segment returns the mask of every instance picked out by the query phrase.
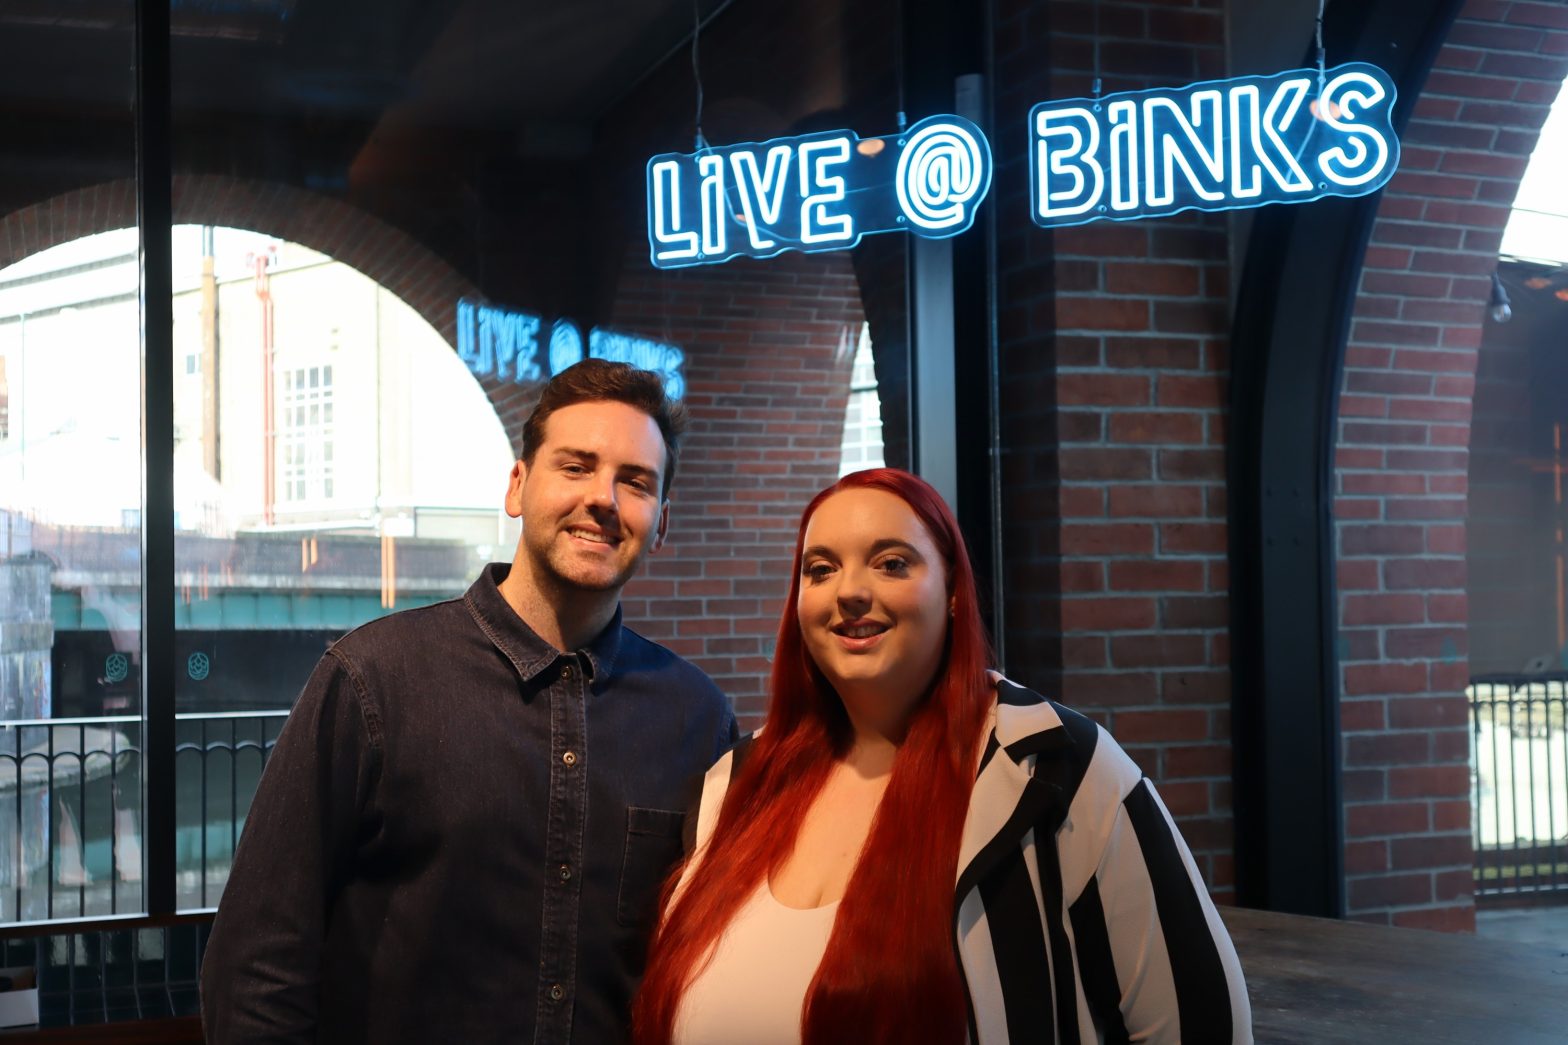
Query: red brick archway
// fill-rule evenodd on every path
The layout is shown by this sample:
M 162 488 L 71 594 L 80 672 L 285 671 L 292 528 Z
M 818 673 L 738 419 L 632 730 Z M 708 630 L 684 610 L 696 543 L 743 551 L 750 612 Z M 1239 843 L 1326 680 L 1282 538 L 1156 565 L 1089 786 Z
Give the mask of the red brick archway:
M 1469 454 L 1478 353 L 1502 233 L 1542 124 L 1568 72 L 1568 5 L 1472 0 L 1454 24 L 1404 134 L 1401 169 L 1383 195 L 1358 294 L 1341 387 L 1335 487 L 1348 911 L 1358 919 L 1440 929 L 1474 928 L 1467 685 L 1469 675 L 1466 552 Z
M 468 278 L 412 235 L 349 203 L 286 185 L 224 175 L 177 175 L 173 183 L 172 213 L 173 223 L 218 225 L 260 232 L 304 245 L 356 269 L 404 301 L 455 349 L 455 305 L 459 298 L 479 294 Z M 54 246 L 97 233 L 136 225 L 135 182 L 125 179 L 70 191 L 0 217 L 0 268 Z M 522 423 L 537 394 L 537 387 L 502 384 L 491 378 L 479 382 L 494 406 L 513 449 L 520 448 Z

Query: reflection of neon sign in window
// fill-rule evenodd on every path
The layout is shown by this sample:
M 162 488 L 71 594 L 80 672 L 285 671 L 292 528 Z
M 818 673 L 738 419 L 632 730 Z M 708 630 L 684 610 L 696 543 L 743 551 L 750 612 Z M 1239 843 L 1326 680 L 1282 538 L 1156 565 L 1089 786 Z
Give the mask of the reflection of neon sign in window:
M 1142 91 L 1042 103 L 1030 112 L 1031 203 L 1033 221 L 1042 226 L 1075 225 L 1101 219 L 1143 218 L 1189 210 L 1216 211 L 1284 202 L 1303 202 L 1329 196 L 1359 196 L 1378 190 L 1391 178 L 1398 164 L 1399 144 L 1390 121 L 1396 88 L 1385 72 L 1362 62 L 1326 69 L 1321 84 L 1316 69 L 1195 84 L 1183 88 Z
M 539 316 L 460 299 L 457 305 L 457 352 L 473 375 L 506 383 L 521 384 L 546 380 L 545 367 L 551 377 L 584 358 L 584 339 L 577 325 L 568 318 L 557 318 L 550 327 L 542 360 L 540 340 L 545 321 Z M 591 329 L 587 340 L 587 357 L 623 362 L 661 374 L 669 397 L 679 399 L 684 395 L 684 352 L 674 345 L 596 327 Z
M 991 154 L 985 135 L 971 122 L 956 116 L 934 116 L 918 122 L 902 133 L 865 139 L 843 130 L 703 150 L 693 154 L 668 153 L 652 157 L 647 166 L 648 231 L 653 265 L 662 269 L 721 262 L 738 256 L 769 257 L 787 250 L 812 252 L 853 247 L 863 235 L 904 230 L 930 238 L 950 237 L 969 228 L 991 181 Z

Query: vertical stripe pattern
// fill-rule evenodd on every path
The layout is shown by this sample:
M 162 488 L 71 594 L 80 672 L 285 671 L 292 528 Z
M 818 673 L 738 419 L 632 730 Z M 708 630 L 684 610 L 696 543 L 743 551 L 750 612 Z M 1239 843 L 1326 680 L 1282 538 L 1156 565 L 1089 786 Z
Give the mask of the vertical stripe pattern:
M 1068 912 L 1073 928 L 1082 983 L 1096 1026 L 1106 1045 L 1127 1045 L 1131 1039 L 1120 1009 L 1121 988 L 1118 981 L 1111 949 L 1109 933 L 1096 879 L 1091 878 L 1080 896 Z
M 979 884 L 979 893 L 985 907 L 1005 1010 L 1005 1019 L 1010 1041 L 1029 1041 L 1039 1036 L 1039 1029 L 1052 1025 L 1052 998 L 1045 988 L 1049 970 L 1038 908 L 1021 850 L 1015 850 L 992 869 Z
M 1179 847 L 1183 844 L 1165 819 L 1147 780 L 1141 781 L 1123 801 L 1147 866 L 1175 985 L 1182 1039 L 1191 1042 L 1226 1042 L 1232 1039 L 1231 1006 L 1228 980 L 1202 906 L 1201 895 L 1191 881 Z

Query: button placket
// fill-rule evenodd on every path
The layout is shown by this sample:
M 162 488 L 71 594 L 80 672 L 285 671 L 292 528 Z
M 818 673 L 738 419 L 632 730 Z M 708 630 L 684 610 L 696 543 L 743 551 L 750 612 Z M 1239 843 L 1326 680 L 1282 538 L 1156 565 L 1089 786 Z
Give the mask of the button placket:
M 553 886 L 545 890 L 541 928 L 539 1006 L 534 1041 L 541 1044 L 570 1040 L 578 946 L 578 927 L 583 876 L 575 873 L 582 863 L 588 797 L 586 776 L 581 764 L 586 754 L 586 677 L 575 657 L 566 654 L 557 662 L 553 681 L 546 686 L 550 703 L 552 756 L 559 759 L 550 768 L 548 827 L 544 856 L 544 877 Z

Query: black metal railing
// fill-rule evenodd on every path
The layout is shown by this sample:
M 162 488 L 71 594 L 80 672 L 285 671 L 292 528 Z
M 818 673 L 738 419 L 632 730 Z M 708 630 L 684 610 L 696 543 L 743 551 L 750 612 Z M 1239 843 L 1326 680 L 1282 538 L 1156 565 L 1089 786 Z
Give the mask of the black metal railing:
M 197 923 L 153 928 L 132 928 L 48 934 L 0 940 L 0 967 L 33 967 L 38 991 L 40 1025 L 45 1028 L 196 1015 L 199 1010 L 199 971 L 210 926 Z
M 92 718 L 23 720 L 0 723 L 0 925 L 135 913 L 143 909 L 141 810 L 142 720 L 137 716 L 108 716 Z M 214 907 L 225 883 L 240 831 L 263 767 L 288 713 L 281 710 L 176 715 L 176 892 L 181 910 Z
M 1475 884 L 1477 897 L 1568 894 L 1568 673 L 1555 675 L 1479 677 L 1467 689 L 1471 711 L 1472 823 L 1475 852 Z

